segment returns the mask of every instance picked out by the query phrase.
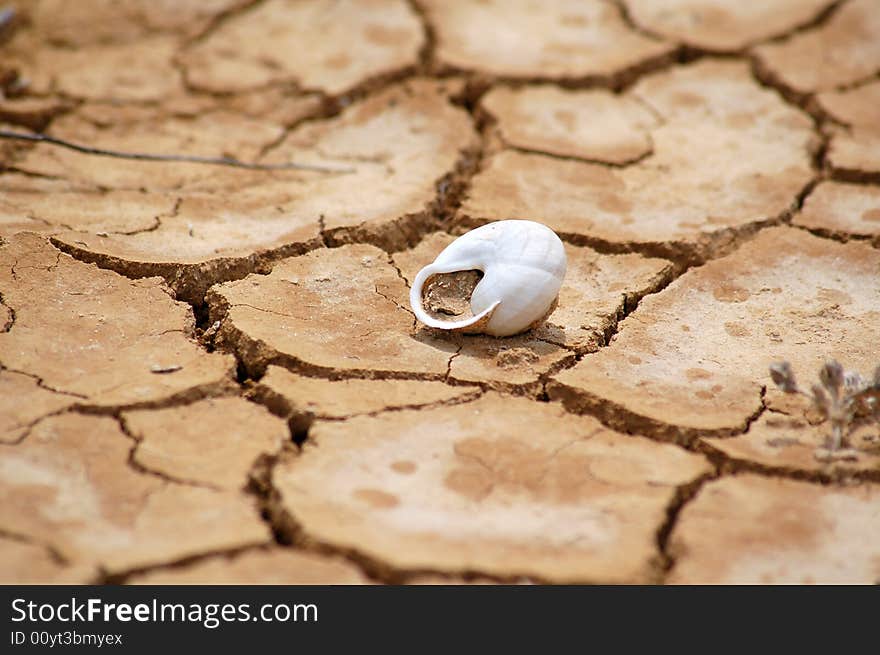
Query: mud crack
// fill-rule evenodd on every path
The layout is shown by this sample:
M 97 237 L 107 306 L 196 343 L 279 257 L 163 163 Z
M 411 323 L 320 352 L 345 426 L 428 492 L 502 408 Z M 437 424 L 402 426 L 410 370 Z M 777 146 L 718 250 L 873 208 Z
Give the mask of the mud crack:
M 281 457 L 261 459 L 252 470 L 250 490 L 258 500 L 263 518 L 271 528 L 276 541 L 281 546 L 318 554 L 338 556 L 354 564 L 370 579 L 383 584 L 406 584 L 422 577 L 445 579 L 451 582 L 478 580 L 501 584 L 519 583 L 526 581 L 541 584 L 541 580 L 534 578 L 525 579 L 522 575 L 507 577 L 488 574 L 479 570 L 449 571 L 437 569 L 398 569 L 355 548 L 347 548 L 320 541 L 308 534 L 294 516 L 285 506 L 280 493 L 273 483 L 273 472 L 283 458 L 295 456 L 291 453 L 282 453 Z

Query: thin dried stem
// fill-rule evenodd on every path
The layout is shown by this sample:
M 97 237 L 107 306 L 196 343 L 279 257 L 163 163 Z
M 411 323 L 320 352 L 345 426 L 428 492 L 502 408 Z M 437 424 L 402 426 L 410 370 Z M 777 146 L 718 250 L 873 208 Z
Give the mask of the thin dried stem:
M 61 147 L 85 154 L 141 161 L 166 162 L 177 162 L 225 166 L 253 170 L 267 171 L 284 170 L 298 170 L 337 174 L 348 174 L 356 172 L 354 168 L 339 168 L 290 162 L 274 164 L 264 164 L 245 162 L 229 157 L 214 158 L 190 155 L 168 154 L 133 153 L 93 147 L 79 144 L 55 137 L 39 133 L 27 133 L 8 130 L 0 130 L 0 138 L 33 142 L 45 143 Z

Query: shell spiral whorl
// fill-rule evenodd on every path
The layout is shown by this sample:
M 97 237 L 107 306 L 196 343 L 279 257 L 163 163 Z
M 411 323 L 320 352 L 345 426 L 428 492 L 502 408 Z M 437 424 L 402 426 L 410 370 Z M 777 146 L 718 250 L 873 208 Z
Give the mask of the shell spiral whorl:
M 464 234 L 444 249 L 432 263 L 419 271 L 410 290 L 410 302 L 417 319 L 430 327 L 499 336 L 509 336 L 525 331 L 544 318 L 554 306 L 566 271 L 566 256 L 562 242 L 551 229 L 539 223 L 525 220 L 505 220 L 487 224 Z M 431 317 L 424 309 L 422 297 L 424 285 L 433 275 L 478 269 L 484 275 L 473 291 L 470 302 L 473 316 L 465 319 L 446 321 Z

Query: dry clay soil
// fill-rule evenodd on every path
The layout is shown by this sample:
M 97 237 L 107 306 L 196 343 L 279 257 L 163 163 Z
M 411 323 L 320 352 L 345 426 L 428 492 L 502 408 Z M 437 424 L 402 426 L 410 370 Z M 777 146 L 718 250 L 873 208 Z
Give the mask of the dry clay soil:
M 304 166 L 261 170 L 175 161 L 142 161 L 0 138 L 0 582 L 249 583 L 877 583 L 880 579 L 880 427 L 861 426 L 844 458 L 816 458 L 831 430 L 806 403 L 771 388 L 768 365 L 787 359 L 806 388 L 828 357 L 869 376 L 880 361 L 880 14 L 875 0 L 776 0 L 720 3 L 712 0 L 498 1 L 456 0 L 125 0 L 12 0 L 18 15 L 0 27 L 0 129 L 42 133 L 96 149 Z M 541 327 L 512 338 L 453 335 L 420 326 L 408 308 L 409 281 L 457 235 L 489 221 L 526 218 L 550 225 L 565 242 L 569 269 L 555 310 Z

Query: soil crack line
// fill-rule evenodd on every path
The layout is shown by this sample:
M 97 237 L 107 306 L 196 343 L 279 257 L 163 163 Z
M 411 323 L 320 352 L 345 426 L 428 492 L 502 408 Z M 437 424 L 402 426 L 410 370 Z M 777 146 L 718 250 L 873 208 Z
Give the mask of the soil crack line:
M 464 346 L 463 344 L 459 344 L 456 352 L 451 355 L 448 360 L 447 365 L 446 371 L 444 375 L 444 381 L 449 380 L 451 373 L 452 363 L 455 358 L 461 353 Z
M 266 0 L 246 0 L 245 2 L 234 5 L 214 15 L 202 31 L 189 39 L 180 50 L 185 51 L 194 45 L 205 40 L 215 33 L 217 30 L 229 21 L 264 4 Z
M 16 314 L 15 309 L 4 303 L 4 298 L 2 293 L 0 293 L 0 307 L 5 308 L 7 312 L 7 316 L 4 322 L 0 327 L 0 333 L 5 332 L 9 332 L 14 326 L 16 319 Z
M 13 531 L 0 527 L 0 538 L 11 540 L 30 545 L 33 545 L 44 549 L 55 563 L 65 566 L 71 565 L 70 560 L 63 555 L 62 552 L 49 542 L 31 536 L 26 534 Z
M 400 304 L 393 298 L 381 292 L 377 284 L 374 284 L 374 289 L 375 293 L 383 298 L 388 301 L 394 304 L 397 308 L 407 312 L 415 318 L 415 315 L 410 307 L 405 306 Z
M 426 74 L 432 74 L 436 68 L 435 61 L 435 57 L 437 40 L 436 31 L 433 25 L 429 19 L 425 10 L 417 0 L 407 0 L 408 5 L 412 11 L 417 17 L 421 25 L 423 36 L 423 42 L 419 53 L 420 71 Z
M 56 394 L 68 396 L 80 399 L 88 399 L 88 396 L 74 392 L 54 388 L 49 385 L 39 376 L 28 372 L 7 367 L 0 363 L 0 370 L 6 370 L 13 373 L 24 375 L 34 380 L 38 387 Z
M 562 161 L 571 161 L 586 164 L 600 166 L 613 169 L 621 169 L 638 164 L 654 155 L 653 142 L 651 142 L 649 147 L 646 151 L 635 157 L 619 162 L 613 162 L 599 159 L 595 159 L 574 155 L 565 155 L 528 147 L 505 144 L 506 149 L 524 154 L 539 155 Z
M 46 419 L 72 412 L 72 408 L 68 406 L 42 415 L 28 423 L 11 426 L 11 430 L 25 429 L 25 431 L 21 436 L 14 441 L 0 441 L 0 448 L 5 447 L 17 446 L 24 442 L 30 435 L 39 423 Z
M 656 535 L 656 542 L 659 553 L 658 566 L 658 582 L 664 582 L 669 573 L 674 566 L 676 561 L 675 555 L 670 552 L 670 537 L 677 524 L 682 511 L 686 505 L 696 497 L 705 484 L 722 476 L 720 471 L 716 469 L 676 488 L 673 498 L 667 506 L 665 519 L 658 529 Z
M 69 411 L 90 415 L 107 416 L 117 417 L 121 412 L 143 410 L 162 409 L 189 405 L 204 399 L 229 397 L 234 395 L 238 395 L 239 391 L 233 380 L 229 378 L 218 382 L 208 383 L 191 387 L 161 399 L 117 405 L 103 405 L 91 403 L 76 403 L 70 407 Z
M 143 438 L 138 436 L 133 432 L 125 419 L 120 413 L 115 416 L 121 431 L 133 442 L 127 458 L 127 465 L 136 472 L 156 477 L 168 483 L 204 488 L 214 491 L 221 491 L 220 487 L 199 481 L 180 478 L 168 474 L 158 470 L 147 467 L 137 460 L 137 453 L 143 442 Z

